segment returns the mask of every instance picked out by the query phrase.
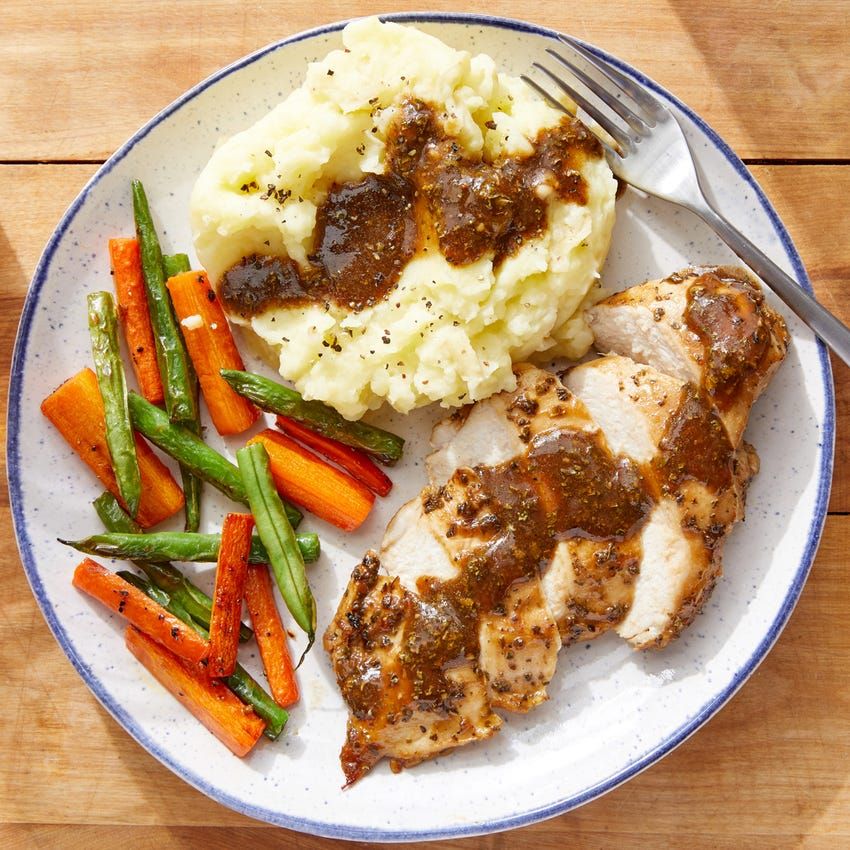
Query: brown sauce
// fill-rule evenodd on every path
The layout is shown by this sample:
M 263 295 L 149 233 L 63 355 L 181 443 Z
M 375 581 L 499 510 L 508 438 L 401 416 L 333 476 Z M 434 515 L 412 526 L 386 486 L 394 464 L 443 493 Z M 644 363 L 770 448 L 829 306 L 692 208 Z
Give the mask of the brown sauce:
M 315 254 L 310 258 L 323 272 L 319 289 L 326 288 L 329 298 L 357 310 L 375 303 L 398 278 L 404 266 L 414 254 L 417 240 L 417 226 L 413 215 L 414 189 L 411 183 L 398 175 L 367 175 L 360 183 L 334 186 L 317 214 Z
M 548 432 L 532 439 L 526 456 L 498 466 L 458 470 L 453 481 L 464 494 L 464 501 L 447 505 L 457 517 L 448 533 L 470 540 L 456 577 L 446 582 L 431 577 L 418 580 L 415 614 L 406 633 L 401 662 L 416 671 L 412 698 L 445 707 L 451 704 L 452 687 L 444 672 L 455 664 L 478 657 L 480 620 L 487 613 L 505 614 L 505 599 L 518 584 L 534 580 L 547 568 L 559 540 L 578 538 L 609 544 L 599 547 L 601 572 L 633 568 L 640 556 L 639 533 L 653 505 L 640 470 L 631 461 L 612 455 L 598 434 L 566 429 Z M 433 510 L 445 499 L 445 489 L 428 503 Z M 603 618 L 598 612 L 584 612 L 582 616 Z
M 706 390 L 721 410 L 726 409 L 739 393 L 739 388 L 760 365 L 770 348 L 772 336 L 770 328 L 766 325 L 763 293 L 744 277 L 735 276 L 730 269 L 718 269 L 717 273 L 705 273 L 698 278 L 689 286 L 684 317 L 688 328 L 698 335 L 704 346 L 706 360 L 703 383 Z
M 600 433 L 567 424 L 527 437 L 524 455 L 499 465 L 457 469 L 446 486 L 428 488 L 421 494 L 423 511 L 445 529 L 447 550 L 458 566 L 457 574 L 446 581 L 432 576 L 419 578 L 415 594 L 403 588 L 397 578 L 386 578 L 379 601 L 363 596 L 371 607 L 350 606 L 346 615 L 360 638 L 363 651 L 350 651 L 335 661 L 339 682 L 355 717 L 371 722 L 382 716 L 388 724 L 410 719 L 417 709 L 446 718 L 461 710 L 461 701 L 468 696 L 455 674 L 461 667 L 481 677 L 495 671 L 496 678 L 488 682 L 494 706 L 504 692 L 514 692 L 521 707 L 524 695 L 548 684 L 530 658 L 534 650 L 529 643 L 554 639 L 548 614 L 534 619 L 544 601 L 529 585 L 544 578 L 561 543 L 570 556 L 571 584 L 557 625 L 564 643 L 590 638 L 621 622 L 629 613 L 642 557 L 642 530 L 661 498 L 674 498 L 681 506 L 684 531 L 694 536 L 703 554 L 719 541 L 736 508 L 733 480 L 736 454 L 711 401 L 702 389 L 689 385 L 668 420 L 655 460 L 643 466 L 611 452 Z M 515 393 L 509 414 L 520 429 L 520 417 L 542 416 L 552 398 L 566 406 L 553 376 Z M 502 646 L 504 657 L 481 645 L 482 623 L 503 625 L 502 633 L 524 636 L 524 646 Z M 527 598 L 531 620 L 512 601 Z M 501 682 L 498 671 L 507 669 L 520 677 Z M 381 657 L 381 648 L 393 646 L 398 651 Z M 489 651 L 490 666 L 482 665 L 482 651 Z M 701 512 L 699 499 L 712 506 Z M 529 628 L 527 621 L 545 624 Z
M 219 285 L 219 295 L 229 310 L 237 309 L 240 314 L 249 316 L 260 312 L 268 307 L 305 297 L 304 281 L 296 263 L 289 258 L 269 256 L 251 256 L 245 258 L 227 271 Z
M 465 156 L 457 141 L 443 131 L 435 108 L 419 101 L 406 101 L 388 130 L 385 175 L 368 175 L 358 182 L 333 185 L 317 212 L 315 241 L 306 270 L 286 257 L 248 256 L 224 273 L 220 286 L 221 298 L 230 311 L 248 317 L 271 307 L 332 302 L 357 312 L 388 296 L 408 261 L 427 248 L 431 234 L 448 262 L 464 266 L 492 253 L 496 265 L 546 229 L 549 196 L 579 204 L 587 203 L 587 186 L 579 170 L 585 159 L 603 155 L 598 141 L 576 120 L 566 116 L 557 127 L 540 132 L 530 156 L 506 157 L 494 162 Z M 283 211 L 290 194 L 272 185 L 261 197 Z
M 652 466 L 664 494 L 674 493 L 684 481 L 691 480 L 704 484 L 713 491 L 719 491 L 729 487 L 733 481 L 735 452 L 723 423 L 715 407 L 701 390 L 689 383 L 683 391 L 682 398 L 676 411 L 667 421 L 664 434 L 659 444 L 659 454 L 652 460 Z
M 287 257 L 253 255 L 243 259 L 224 274 L 219 286 L 221 298 L 229 310 L 250 317 L 271 307 L 332 300 L 356 311 L 372 305 L 396 282 L 404 266 L 414 254 L 417 241 L 417 225 L 411 212 L 414 192 L 412 183 L 396 175 L 368 175 L 358 183 L 333 186 L 317 214 L 315 247 L 307 271 Z

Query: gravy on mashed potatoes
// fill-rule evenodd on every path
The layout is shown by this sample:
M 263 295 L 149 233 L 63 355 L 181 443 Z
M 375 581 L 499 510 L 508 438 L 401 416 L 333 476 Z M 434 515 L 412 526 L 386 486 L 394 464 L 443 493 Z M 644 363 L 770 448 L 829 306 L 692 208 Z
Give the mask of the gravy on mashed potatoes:
M 259 123 L 220 146 L 197 181 L 191 202 L 197 254 L 215 280 L 228 312 L 280 353 L 280 371 L 308 398 L 319 398 L 353 419 L 386 400 L 401 412 L 439 399 L 445 406 L 464 404 L 514 386 L 511 362 L 534 355 L 581 357 L 592 339 L 580 312 L 606 254 L 613 224 L 615 183 L 597 142 L 580 123 L 536 98 L 520 80 L 498 73 L 491 58 L 457 51 L 415 29 L 368 19 L 352 23 L 342 32 L 345 48 L 310 66 L 305 83 Z

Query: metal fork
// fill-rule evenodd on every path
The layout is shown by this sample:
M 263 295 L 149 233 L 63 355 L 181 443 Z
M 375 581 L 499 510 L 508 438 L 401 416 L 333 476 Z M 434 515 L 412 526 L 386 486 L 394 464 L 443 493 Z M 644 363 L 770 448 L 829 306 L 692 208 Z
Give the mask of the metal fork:
M 605 138 L 591 126 L 591 130 L 602 143 L 614 174 L 623 181 L 647 194 L 664 199 L 692 211 L 707 223 L 741 260 L 753 270 L 800 319 L 850 366 L 850 330 L 802 288 L 774 262 L 715 209 L 706 197 L 683 131 L 674 114 L 650 92 L 570 37 L 561 36 L 562 42 L 596 72 L 592 75 L 557 51 L 547 48 L 546 53 L 567 70 L 608 109 L 600 107 L 544 65 L 534 61 L 533 66 L 573 100 L 610 138 Z M 523 74 L 522 79 L 555 107 L 568 112 L 562 103 L 533 79 Z

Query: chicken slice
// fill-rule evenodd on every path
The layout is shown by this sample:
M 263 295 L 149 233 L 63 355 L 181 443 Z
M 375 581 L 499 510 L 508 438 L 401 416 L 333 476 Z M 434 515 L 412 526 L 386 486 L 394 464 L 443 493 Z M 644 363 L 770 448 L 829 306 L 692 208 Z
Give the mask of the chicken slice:
M 436 664 L 444 653 L 439 649 L 451 627 L 451 614 L 432 605 L 406 590 L 397 578 L 380 574 L 380 560 L 371 552 L 354 571 L 335 616 L 324 635 L 324 646 L 331 659 L 339 687 L 350 711 L 346 736 L 340 757 L 347 786 L 356 781 L 383 757 L 391 757 L 394 770 L 412 766 L 445 750 L 494 735 L 502 720 L 491 710 L 486 687 L 472 659 L 459 658 L 444 670 Z
M 402 507 L 390 523 L 380 550 L 383 567 L 412 593 L 426 599 L 439 598 L 448 603 L 446 612 L 456 612 L 460 620 L 469 621 L 466 639 L 487 687 L 492 706 L 515 711 L 527 711 L 547 698 L 546 687 L 553 676 L 561 643 L 556 624 L 550 613 L 536 572 L 517 570 L 507 564 L 498 570 L 489 568 L 501 551 L 514 545 L 512 532 L 496 524 L 481 497 L 477 471 L 461 468 L 443 487 L 426 489 L 421 496 Z M 515 562 L 512 554 L 505 559 Z
M 549 608 L 557 624 L 563 645 L 596 638 L 618 625 L 627 614 L 632 606 L 635 582 L 640 570 L 640 539 L 616 545 L 610 541 L 600 541 L 569 537 L 558 541 L 549 564 L 541 565 L 542 589 Z
M 526 712 L 548 699 L 547 687 L 554 675 L 561 642 L 557 626 L 549 610 L 540 581 L 536 576 L 513 582 L 508 588 L 501 603 L 493 609 L 481 613 L 479 623 L 479 664 L 487 682 L 489 699 L 492 707 L 517 712 Z
M 701 269 L 687 269 L 664 278 L 628 288 L 601 301 L 586 312 L 586 318 L 594 333 L 596 349 L 604 353 L 613 352 L 650 366 L 662 373 L 701 386 L 718 409 L 733 446 L 739 444 L 746 426 L 751 406 L 767 385 L 787 351 L 788 335 L 784 320 L 766 303 L 759 282 L 741 268 L 716 267 Z
M 430 483 L 438 486 L 447 481 L 457 469 L 464 467 L 495 466 L 523 454 L 529 439 L 552 428 L 561 427 L 568 423 L 574 428 L 592 431 L 598 430 L 585 408 L 576 402 L 553 373 L 527 364 L 518 364 L 513 368 L 518 383 L 512 392 L 503 392 L 460 410 L 435 425 L 431 440 L 434 452 L 425 459 Z
M 570 369 L 563 382 L 586 405 L 604 433 L 612 451 L 628 455 L 641 465 L 657 503 L 642 533 L 640 565 L 628 614 L 616 625 L 617 632 L 638 648 L 664 646 L 697 616 L 722 571 L 722 543 L 734 523 L 743 518 L 745 490 L 758 465 L 754 450 L 747 446 L 735 451 L 711 401 L 691 383 L 686 383 L 624 357 L 610 355 Z

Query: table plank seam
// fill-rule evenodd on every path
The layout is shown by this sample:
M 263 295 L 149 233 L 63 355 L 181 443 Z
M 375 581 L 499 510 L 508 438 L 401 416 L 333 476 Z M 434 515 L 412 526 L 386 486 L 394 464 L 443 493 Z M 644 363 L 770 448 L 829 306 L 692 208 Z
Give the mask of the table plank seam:
M 83 165 L 102 165 L 107 161 L 104 159 L 62 159 L 40 158 L 38 159 L 0 159 L 0 166 L 36 166 L 40 165 L 57 166 L 70 165 L 68 166 Z

